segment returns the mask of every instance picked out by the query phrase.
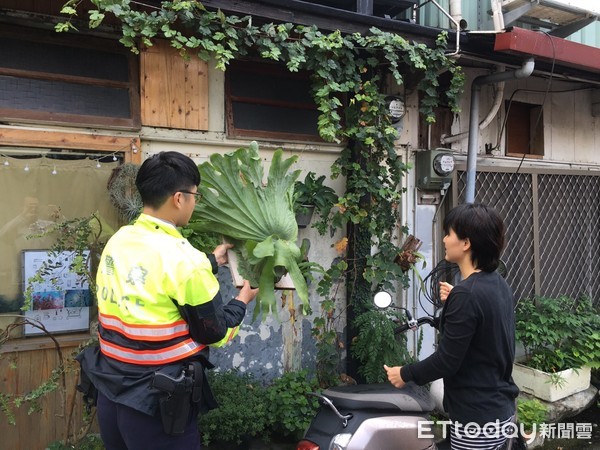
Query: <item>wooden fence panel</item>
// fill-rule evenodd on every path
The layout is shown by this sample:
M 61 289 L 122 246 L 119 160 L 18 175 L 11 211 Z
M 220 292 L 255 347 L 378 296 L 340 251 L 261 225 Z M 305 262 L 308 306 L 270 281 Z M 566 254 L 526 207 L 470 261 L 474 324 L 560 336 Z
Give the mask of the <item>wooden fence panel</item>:
M 61 343 L 61 350 L 68 366 L 65 376 L 66 380 L 66 390 L 59 389 L 45 396 L 39 403 L 41 410 L 29 414 L 29 404 L 23 404 L 20 408 L 11 407 L 15 417 L 16 425 L 9 424 L 6 414 L 0 410 L 0 449 L 23 450 L 45 450 L 50 443 L 64 439 L 68 430 L 72 434 L 76 434 L 83 428 L 83 403 L 81 394 L 75 390 L 78 378 L 78 365 L 72 357 L 77 348 L 78 342 Z M 25 394 L 30 392 L 50 377 L 53 370 L 59 366 L 59 358 L 56 349 L 45 342 L 38 350 L 23 350 L 6 352 L 7 348 L 3 346 L 0 353 L 0 392 L 7 394 Z M 96 433 L 98 429 L 94 420 L 91 431 Z M 70 417 L 70 426 L 67 425 Z

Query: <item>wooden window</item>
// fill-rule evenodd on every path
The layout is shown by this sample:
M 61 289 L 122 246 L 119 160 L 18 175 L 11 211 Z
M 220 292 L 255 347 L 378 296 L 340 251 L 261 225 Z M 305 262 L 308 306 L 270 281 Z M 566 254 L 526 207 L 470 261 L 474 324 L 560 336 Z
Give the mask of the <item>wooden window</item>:
M 79 126 L 100 126 L 129 129 L 139 128 L 139 103 L 137 65 L 134 57 L 116 41 L 82 36 L 62 35 L 52 32 L 3 26 L 0 31 L 0 115 L 6 121 L 57 123 Z
M 231 64 L 226 73 L 226 110 L 228 135 L 236 137 L 251 137 L 313 141 L 321 140 L 317 128 L 318 111 L 312 97 L 310 80 L 307 73 L 290 73 L 284 66 L 262 63 L 239 62 Z
M 506 128 L 506 156 L 523 156 L 524 154 L 535 158 L 541 158 L 544 154 L 543 118 L 542 107 L 543 106 L 513 101 L 506 104 L 507 115 L 508 113 Z

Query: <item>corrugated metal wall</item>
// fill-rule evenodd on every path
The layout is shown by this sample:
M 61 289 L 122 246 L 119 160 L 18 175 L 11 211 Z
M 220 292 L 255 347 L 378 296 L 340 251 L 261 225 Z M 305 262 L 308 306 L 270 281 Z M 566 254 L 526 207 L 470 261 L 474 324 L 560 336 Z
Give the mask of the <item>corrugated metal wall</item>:
M 600 47 L 600 22 L 596 22 L 591 24 L 579 31 L 575 33 L 567 39 L 577 42 L 596 47 Z

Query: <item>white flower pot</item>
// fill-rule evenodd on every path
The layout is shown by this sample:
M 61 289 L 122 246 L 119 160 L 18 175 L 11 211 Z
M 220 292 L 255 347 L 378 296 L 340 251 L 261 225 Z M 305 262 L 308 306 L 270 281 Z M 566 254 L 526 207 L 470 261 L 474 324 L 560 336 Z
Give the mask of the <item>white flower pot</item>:
M 549 402 L 553 402 L 589 388 L 590 384 L 591 371 L 590 367 L 584 367 L 577 369 L 567 369 L 556 373 L 564 380 L 557 384 L 552 383 L 551 374 L 535 369 L 526 366 L 515 362 L 513 366 L 512 378 L 521 391 L 532 395 L 536 397 Z

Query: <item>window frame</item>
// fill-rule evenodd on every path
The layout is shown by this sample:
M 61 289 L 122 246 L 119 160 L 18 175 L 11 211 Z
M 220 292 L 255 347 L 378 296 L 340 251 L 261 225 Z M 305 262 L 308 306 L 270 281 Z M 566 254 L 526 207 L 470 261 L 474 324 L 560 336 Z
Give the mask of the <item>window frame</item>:
M 505 102 L 506 118 L 506 127 L 504 135 L 505 139 L 505 155 L 511 157 L 523 157 L 535 159 L 543 159 L 545 153 L 544 130 L 544 122 L 543 105 L 514 100 Z M 509 149 L 511 130 L 511 109 L 516 107 L 520 109 L 519 112 L 522 117 L 525 107 L 529 112 L 529 116 L 527 122 L 529 130 L 528 133 L 528 143 L 527 148 L 522 151 L 510 151 Z M 532 129 L 533 124 L 531 119 L 531 115 L 536 113 L 537 108 L 541 111 L 540 119 L 535 130 Z M 531 146 L 532 143 L 536 143 L 536 139 L 532 139 L 532 132 L 541 140 L 537 140 L 538 145 Z
M 122 159 L 122 164 L 127 163 L 141 164 L 141 154 L 139 137 L 110 136 L 99 136 L 100 140 L 94 148 L 85 147 L 86 135 L 72 135 L 68 133 L 56 132 L 56 138 L 62 140 L 67 139 L 71 136 L 84 137 L 83 143 L 78 143 L 72 146 L 68 145 L 62 147 L 66 156 L 72 153 L 68 150 L 73 150 L 72 154 L 76 155 L 82 152 L 107 157 L 114 155 Z M 74 330 L 61 332 L 51 332 L 38 335 L 27 335 L 23 332 L 20 336 L 11 338 L 0 347 L 0 354 L 53 348 L 57 342 L 75 346 L 88 340 L 93 333 L 89 330 Z M 6 131 L 15 131 L 20 134 L 41 133 L 34 130 L 14 130 L 10 128 L 0 128 L 0 154 L 11 156 L 13 152 L 10 147 L 18 147 L 18 151 L 15 154 L 38 154 L 42 156 L 48 153 L 61 154 L 48 148 L 55 144 L 43 145 L 37 141 L 33 144 L 22 142 L 18 144 L 7 142 L 3 139 Z M 90 327 L 95 319 L 94 316 L 97 312 L 97 302 L 94 296 L 90 312 Z M 12 313 L 0 313 L 0 321 L 4 316 L 13 317 Z M 98 136 L 88 135 L 92 141 L 97 141 Z M 39 137 L 48 138 L 47 134 L 43 134 Z M 38 152 L 37 147 L 45 147 Z M 20 325 L 23 331 L 25 325 Z M 19 149 L 26 146 L 26 149 Z
M 128 62 L 128 75 L 129 81 L 119 81 L 88 77 L 9 68 L 0 66 L 0 75 L 48 81 L 57 81 L 87 85 L 127 89 L 129 97 L 130 118 L 117 118 L 105 116 L 74 114 L 0 107 L 0 115 L 4 121 L 28 123 L 39 123 L 57 125 L 66 125 L 76 127 L 86 127 L 101 126 L 114 129 L 133 130 L 138 130 L 140 125 L 139 66 L 137 57 L 116 40 L 100 38 L 83 35 L 75 37 L 71 34 L 59 34 L 55 32 L 49 32 L 33 28 L 16 27 L 4 24 L 0 29 L 0 39 L 7 37 L 32 42 L 50 42 L 54 44 L 84 49 L 92 49 L 124 55 Z
M 319 135 L 315 135 L 237 128 L 234 123 L 233 110 L 233 103 L 237 102 L 257 105 L 286 107 L 290 109 L 317 110 L 317 105 L 314 103 L 310 104 L 306 103 L 295 103 L 266 99 L 262 99 L 259 97 L 247 97 L 233 96 L 232 91 L 230 70 L 239 70 L 258 74 L 273 75 L 274 70 L 279 71 L 280 74 L 292 79 L 309 80 L 309 73 L 305 72 L 289 72 L 285 66 L 266 62 L 259 63 L 254 61 L 244 60 L 232 61 L 232 62 L 225 74 L 225 102 L 226 132 L 228 137 L 244 137 L 261 138 L 275 140 L 287 140 L 311 142 L 325 142 Z

